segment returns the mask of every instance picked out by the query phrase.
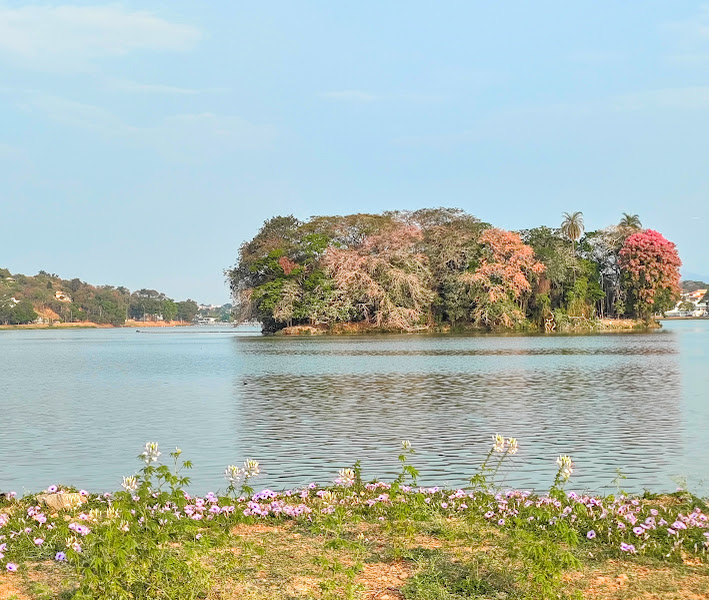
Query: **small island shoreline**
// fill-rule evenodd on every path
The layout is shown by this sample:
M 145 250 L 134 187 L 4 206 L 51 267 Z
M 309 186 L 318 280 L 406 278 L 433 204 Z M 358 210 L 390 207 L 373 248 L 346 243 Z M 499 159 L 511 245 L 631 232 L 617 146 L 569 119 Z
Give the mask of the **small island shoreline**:
M 592 320 L 584 319 L 577 322 L 570 322 L 559 328 L 552 331 L 547 331 L 537 328 L 510 330 L 506 329 L 493 330 L 485 328 L 470 326 L 455 327 L 447 324 L 436 326 L 424 326 L 408 329 L 400 329 L 362 322 L 356 323 L 344 323 L 309 325 L 294 325 L 286 327 L 277 331 L 272 335 L 293 337 L 304 336 L 329 336 L 405 334 L 432 334 L 436 335 L 457 334 L 518 335 L 522 334 L 545 335 L 561 335 L 642 332 L 648 332 L 663 328 L 659 320 L 653 320 L 649 322 L 639 319 L 602 319 Z

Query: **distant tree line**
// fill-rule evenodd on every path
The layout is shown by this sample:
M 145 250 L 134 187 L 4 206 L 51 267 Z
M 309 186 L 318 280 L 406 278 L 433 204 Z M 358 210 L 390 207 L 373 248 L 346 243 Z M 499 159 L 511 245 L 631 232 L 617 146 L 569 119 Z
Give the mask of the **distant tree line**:
M 36 276 L 13 275 L 6 269 L 0 269 L 0 324 L 20 324 L 32 322 L 44 314 L 49 322 L 55 318 L 64 322 L 81 322 L 88 321 L 101 324 L 123 325 L 127 319 L 143 320 L 192 321 L 199 310 L 197 303 L 191 300 L 176 302 L 164 294 L 154 290 L 141 289 L 132 293 L 126 287 L 94 286 L 77 279 L 66 280 L 42 270 Z
M 619 223 L 600 230 L 585 232 L 582 212 L 566 213 L 558 227 L 540 227 L 513 232 L 496 228 L 459 209 L 439 208 L 341 216 L 317 216 L 303 222 L 289 215 L 268 219 L 255 237 L 242 245 L 235 265 L 226 271 L 239 319 L 261 321 L 268 332 L 293 325 L 362 322 L 385 328 L 411 330 L 445 325 L 505 329 L 542 327 L 549 318 L 558 323 L 603 317 L 649 318 L 674 306 L 679 296 L 679 259 L 675 246 L 656 231 L 643 229 L 638 215 L 624 214 Z

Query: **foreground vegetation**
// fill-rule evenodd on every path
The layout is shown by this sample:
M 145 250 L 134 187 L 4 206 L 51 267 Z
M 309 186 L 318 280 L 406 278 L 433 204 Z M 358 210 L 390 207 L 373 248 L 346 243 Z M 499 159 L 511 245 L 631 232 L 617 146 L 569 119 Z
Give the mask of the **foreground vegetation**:
M 149 443 L 140 457 L 145 465 L 137 475 L 124 478 L 121 492 L 100 495 L 52 486 L 45 493 L 17 499 L 9 493 L 0 505 L 0 598 L 75 599 L 246 599 L 349 598 L 431 600 L 545 598 L 706 598 L 709 594 L 709 507 L 704 500 L 684 491 L 662 496 L 631 497 L 621 492 L 604 498 L 564 491 L 575 466 L 568 456 L 558 456 L 556 475 L 547 494 L 495 489 L 495 480 L 518 451 L 517 441 L 496 436 L 493 446 L 465 489 L 452 490 L 418 486 L 411 445 L 402 442 L 400 475 L 393 482 L 364 481 L 358 465 L 341 470 L 333 485 L 322 487 L 312 484 L 298 490 L 253 492 L 253 480 L 260 471 L 255 460 L 225 469 L 226 492 L 195 497 L 185 491 L 190 463 L 182 460 L 180 450 L 171 453 L 170 466 L 160 465 L 158 445 Z
M 335 330 L 344 323 L 385 330 L 415 330 L 455 328 L 509 329 L 558 331 L 593 330 L 601 318 L 627 318 L 649 322 L 652 316 L 673 307 L 679 296 L 679 259 L 675 246 L 656 231 L 643 229 L 637 215 L 625 215 L 619 224 L 598 231 L 584 232 L 582 213 L 567 214 L 558 228 L 541 227 L 515 232 L 498 229 L 458 209 L 441 209 L 314 217 L 305 222 L 290 217 L 276 217 L 266 222 L 257 235 L 241 247 L 237 263 L 226 272 L 241 320 L 259 320 L 270 333 L 297 325 Z

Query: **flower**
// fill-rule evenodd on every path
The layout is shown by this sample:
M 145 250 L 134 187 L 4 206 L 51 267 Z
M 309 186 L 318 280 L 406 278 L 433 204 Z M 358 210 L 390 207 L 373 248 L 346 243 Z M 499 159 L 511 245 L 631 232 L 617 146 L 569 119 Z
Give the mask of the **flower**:
M 38 537 L 33 540 L 35 545 L 37 546 L 41 546 L 44 542 L 44 539 Z
M 145 451 L 138 456 L 148 465 L 152 463 L 152 462 L 156 462 L 158 458 L 161 454 L 158 450 L 158 442 L 147 442 L 145 445 Z
M 240 479 L 243 473 L 241 469 L 234 465 L 230 465 L 225 468 L 224 476 L 232 487 L 237 484 Z
M 515 438 L 510 438 L 507 440 L 508 448 L 507 453 L 512 455 L 517 453 L 518 449 L 518 440 Z
M 633 528 L 633 532 L 637 535 L 641 535 L 645 533 L 645 529 L 642 527 L 638 526 Z
M 497 434 L 493 436 L 493 451 L 500 453 L 504 452 L 505 446 L 505 439 L 502 435 Z
M 137 478 L 134 476 L 127 477 L 123 477 L 122 486 L 126 491 L 134 492 L 138 488 Z
M 559 467 L 559 475 L 563 481 L 567 481 L 573 472 L 574 463 L 572 461 L 571 457 L 567 455 L 561 455 L 557 458 L 556 462 Z
M 244 473 L 246 478 L 250 478 L 259 475 L 260 471 L 259 464 L 256 460 L 247 459 L 244 463 Z
M 407 451 L 411 449 L 411 445 L 410 441 L 406 440 L 403 440 L 401 443 L 402 450 Z
M 335 482 L 336 484 L 348 487 L 354 484 L 356 478 L 355 473 L 352 469 L 348 468 L 339 471 L 339 475 Z
M 58 491 L 58 487 L 56 485 L 52 485 L 48 487 L 47 491 L 50 493 L 55 493 Z
M 621 543 L 620 548 L 622 551 L 627 552 L 634 553 L 637 551 L 636 550 L 633 544 L 631 544 Z
M 17 571 L 18 567 L 16 564 L 12 563 L 8 563 L 6 566 L 6 570 L 9 572 L 13 572 Z
M 63 562 L 66 561 L 66 554 L 63 552 L 57 552 L 55 556 L 55 561 L 59 562 Z
M 594 539 L 596 536 L 596 532 L 593 530 L 589 530 L 586 535 L 587 539 Z

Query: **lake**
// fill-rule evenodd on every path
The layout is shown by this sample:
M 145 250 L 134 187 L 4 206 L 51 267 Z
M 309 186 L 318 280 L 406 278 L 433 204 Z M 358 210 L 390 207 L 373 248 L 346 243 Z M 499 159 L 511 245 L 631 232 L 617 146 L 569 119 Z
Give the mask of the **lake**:
M 617 467 L 627 478 L 620 486 L 629 491 L 676 489 L 678 478 L 686 478 L 691 489 L 707 493 L 703 484 L 709 480 L 709 321 L 671 321 L 660 332 L 579 336 L 462 336 L 396 335 L 356 337 L 273 338 L 229 328 L 58 330 L 0 331 L 0 491 L 34 492 L 60 482 L 97 491 L 118 489 L 122 476 L 133 473 L 141 464 L 135 459 L 145 441 L 158 441 L 165 455 L 178 444 L 195 466 L 192 474 L 194 491 L 225 489 L 224 467 L 252 458 L 261 462 L 262 472 L 254 486 L 281 488 L 333 481 L 339 469 L 361 459 L 365 477 L 393 478 L 401 439 L 409 439 L 417 452 L 413 458 L 424 484 L 462 485 L 481 461 L 495 433 L 519 438 L 520 451 L 501 476 L 505 486 L 544 489 L 552 482 L 558 454 L 570 454 L 577 465 L 568 489 L 612 492 Z

